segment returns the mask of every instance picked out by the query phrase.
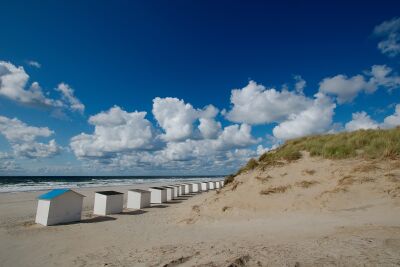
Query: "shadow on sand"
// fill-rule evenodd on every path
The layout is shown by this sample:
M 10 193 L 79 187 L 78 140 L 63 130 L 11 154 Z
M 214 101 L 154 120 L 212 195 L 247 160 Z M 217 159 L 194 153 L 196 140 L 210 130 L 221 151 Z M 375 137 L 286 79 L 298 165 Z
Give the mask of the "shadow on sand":
M 98 223 L 108 221 L 112 221 L 116 220 L 116 218 L 107 216 L 97 216 L 95 217 L 83 219 L 80 221 L 65 223 L 63 223 L 55 225 L 53 226 L 68 225 L 81 224 L 94 223 Z
M 130 211 L 130 210 L 128 211 L 122 211 L 124 212 L 117 214 L 120 215 L 140 215 L 148 212 L 149 211 L 141 210 L 136 210 Z
M 165 208 L 170 207 L 168 205 L 154 204 L 156 205 L 152 204 L 151 207 L 148 208 Z

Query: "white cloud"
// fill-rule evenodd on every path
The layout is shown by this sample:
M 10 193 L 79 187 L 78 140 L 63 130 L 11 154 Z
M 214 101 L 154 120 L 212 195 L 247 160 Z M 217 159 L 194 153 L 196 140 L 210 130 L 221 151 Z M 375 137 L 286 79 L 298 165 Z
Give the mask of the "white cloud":
M 63 99 L 69 104 L 71 110 L 73 111 L 77 111 L 83 114 L 85 107 L 78 98 L 74 95 L 74 91 L 69 85 L 64 83 L 61 83 L 57 86 L 56 91 L 59 91 L 62 95 Z
M 393 128 L 399 126 L 400 126 L 400 104 L 395 105 L 395 110 L 393 114 L 386 117 L 382 123 L 379 123 L 371 118 L 365 111 L 357 112 L 352 114 L 352 120 L 347 123 L 346 122 L 345 129 L 348 131 L 353 131 L 361 129 L 373 129 L 382 128 L 386 129 Z
M 369 115 L 365 112 L 364 111 L 360 112 L 357 112 L 352 114 L 352 120 L 349 122 L 345 124 L 345 129 L 348 131 L 355 131 L 361 129 L 377 129 L 379 126 L 377 122 L 371 119 Z
M 17 67 L 10 63 L 4 61 L 0 61 L 0 95 L 7 98 L 12 100 L 23 104 L 35 106 L 54 107 L 61 107 L 62 105 L 61 101 L 50 99 L 45 97 L 41 88 L 39 84 L 35 82 L 27 89 L 26 89 L 29 76 L 25 71 L 23 67 Z
M 62 96 L 62 99 L 53 99 L 46 96 L 38 82 L 33 82 L 32 84 L 28 85 L 29 76 L 25 71 L 23 67 L 17 67 L 10 62 L 0 61 L 0 96 L 4 97 L 21 104 L 38 107 L 51 108 L 59 114 L 66 115 L 60 110 L 68 107 L 73 111 L 77 111 L 83 113 L 85 106 L 81 103 L 79 99 L 74 96 L 74 90 L 64 83 L 60 83 L 55 90 L 60 92 Z
M 32 60 L 30 60 L 26 62 L 28 65 L 36 68 L 41 68 L 41 64 L 39 62 Z
M 291 114 L 287 120 L 282 122 L 273 129 L 273 133 L 276 138 L 285 140 L 304 136 L 312 134 L 318 134 L 323 133 L 329 131 L 332 125 L 332 118 L 334 114 L 334 110 L 336 106 L 330 98 L 321 93 L 316 94 L 313 102 L 308 108 L 301 112 L 297 114 Z
M 61 149 L 57 144 L 54 139 L 50 140 L 48 144 L 38 142 L 26 143 L 16 143 L 12 146 L 15 154 L 19 157 L 30 158 L 47 158 L 59 154 L 59 153 Z
M 82 133 L 72 138 L 70 144 L 71 147 L 76 156 L 80 158 L 91 157 L 109 157 L 116 153 L 127 151 L 153 149 L 155 144 L 155 140 L 151 123 L 145 118 L 147 112 L 139 112 L 135 111 L 130 113 L 123 110 L 119 106 L 115 106 L 109 110 L 90 117 L 89 122 L 96 127 L 93 134 L 88 134 Z
M 206 139 L 216 139 L 221 130 L 221 123 L 215 120 L 215 118 L 219 112 L 219 110 L 212 105 L 209 105 L 201 112 L 199 120 L 200 122 L 198 128 L 200 131 L 202 136 Z
M 0 115 L 0 132 L 9 142 L 11 146 L 16 157 L 35 158 L 40 158 L 51 157 L 58 154 L 61 149 L 54 140 L 50 140 L 48 144 L 36 141 L 37 138 L 42 137 L 49 137 L 55 133 L 46 127 L 38 127 L 30 126 L 21 121 L 15 118 L 11 119 Z
M 198 116 L 198 111 L 194 109 L 192 105 L 176 98 L 166 97 L 168 98 L 160 98 L 158 97 L 153 100 L 153 108 L 152 110 L 153 114 L 161 128 L 163 128 L 165 132 L 164 139 L 168 141 L 177 141 L 184 140 L 191 137 L 193 130 L 193 123 L 197 120 Z
M 365 78 L 361 75 L 357 75 L 350 78 L 344 75 L 338 75 L 328 78 L 323 79 L 320 85 L 320 91 L 327 94 L 336 95 L 339 104 L 347 102 L 351 102 L 358 94 L 358 93 L 366 88 L 367 84 Z
M 215 149 L 220 150 L 226 150 L 234 148 L 242 148 L 247 147 L 258 142 L 259 141 L 252 138 L 251 131 L 251 126 L 244 124 L 238 125 L 236 124 L 225 127 L 218 139 L 213 142 Z
M 379 87 L 383 87 L 392 90 L 400 85 L 400 77 L 396 74 L 391 75 L 393 70 L 385 65 L 373 65 L 370 71 L 366 71 L 364 75 L 361 74 L 350 77 L 341 74 L 333 77 L 324 78 L 320 83 L 319 91 L 323 93 L 336 96 L 339 104 L 353 101 L 360 92 L 372 93 L 376 91 Z
M 303 91 L 306 86 L 306 81 L 299 75 L 295 75 L 294 78 L 296 82 L 295 84 L 295 88 L 296 92 L 301 93 L 303 93 Z
M 311 102 L 310 100 L 301 94 L 285 90 L 281 91 L 265 88 L 264 86 L 253 81 L 250 81 L 248 85 L 241 89 L 234 89 L 231 93 L 231 102 L 233 106 L 229 112 L 225 112 L 226 118 L 231 121 L 235 122 L 251 124 L 263 124 L 281 121 L 285 119 L 291 114 L 300 112 L 305 109 Z
M 251 126 L 245 124 L 228 126 L 222 129 L 220 123 L 214 120 L 219 110 L 210 105 L 200 110 L 196 110 L 190 105 L 176 99 L 168 99 L 166 103 L 161 103 L 162 107 L 166 107 L 168 112 L 162 112 L 161 107 L 156 104 L 157 113 L 162 115 L 171 114 L 172 118 L 164 117 L 172 120 L 168 122 L 160 120 L 171 138 L 171 129 L 175 128 L 174 122 L 181 126 L 183 121 L 193 126 L 192 133 L 185 135 L 185 140 L 167 139 L 163 133 L 158 133 L 145 118 L 146 112 L 135 112 L 129 113 L 116 106 L 109 110 L 90 117 L 89 122 L 95 126 L 94 134 L 87 134 L 83 133 L 72 138 L 70 144 L 71 149 L 78 158 L 91 160 L 92 164 L 107 169 L 124 169 L 141 168 L 153 170 L 157 169 L 166 170 L 170 169 L 187 170 L 191 169 L 225 167 L 233 168 L 233 162 L 240 163 L 243 158 L 233 159 L 229 158 L 235 150 L 242 150 L 258 142 L 251 134 Z M 175 117 L 183 118 L 188 110 L 197 116 L 192 117 L 200 120 L 198 133 L 204 138 L 190 138 L 195 137 L 193 121 L 182 119 L 173 120 Z
M 378 49 L 384 54 L 390 57 L 396 57 L 400 52 L 400 18 L 393 18 L 393 19 L 386 21 L 375 27 L 373 33 L 374 35 L 382 38 L 383 40 L 378 43 Z
M 394 114 L 389 116 L 385 118 L 383 123 L 382 126 L 384 128 L 392 128 L 396 127 L 400 125 L 400 104 L 397 104 L 395 108 L 395 110 Z
M 221 123 L 215 120 L 215 118 L 218 114 L 219 110 L 211 104 L 201 109 L 195 109 L 190 103 L 186 103 L 182 100 L 175 98 L 168 97 L 166 98 L 160 98 L 158 97 L 153 100 L 153 107 L 152 112 L 159 125 L 165 132 L 165 134 L 161 136 L 165 141 L 171 141 L 176 142 L 183 141 L 187 139 L 198 139 L 199 137 L 207 139 L 215 139 L 221 130 Z M 194 128 L 194 124 L 199 121 L 198 129 Z
M 15 142 L 30 142 L 34 141 L 38 137 L 48 137 L 50 136 L 55 133 L 46 127 L 39 127 L 29 126 L 16 118 L 10 119 L 4 116 L 0 116 L 0 131 L 5 137 L 8 141 Z

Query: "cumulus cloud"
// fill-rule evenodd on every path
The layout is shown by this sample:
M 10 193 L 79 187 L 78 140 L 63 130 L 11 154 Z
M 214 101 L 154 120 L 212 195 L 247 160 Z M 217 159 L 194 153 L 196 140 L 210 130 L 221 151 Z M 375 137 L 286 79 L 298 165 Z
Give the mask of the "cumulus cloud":
M 391 75 L 392 73 L 392 69 L 385 65 L 373 65 L 370 70 L 365 72 L 363 75 L 359 74 L 351 77 L 341 74 L 332 77 L 324 78 L 319 85 L 319 91 L 323 93 L 336 96 L 339 104 L 353 101 L 359 93 L 363 92 L 368 93 L 374 93 L 379 87 L 383 87 L 392 90 L 400 85 L 400 77 L 396 74 Z
M 37 82 L 32 83 L 30 87 L 27 88 L 29 76 L 25 71 L 23 67 L 17 67 L 10 63 L 4 61 L 0 61 L 0 95 L 7 98 L 20 103 L 34 106 L 55 107 L 61 107 L 62 105 L 61 101 L 50 99 L 45 97 L 42 90 L 40 86 Z
M 397 104 L 395 108 L 395 110 L 394 114 L 389 116 L 385 118 L 383 123 L 382 126 L 384 128 L 391 128 L 396 127 L 400 125 L 400 104 Z
M 377 122 L 371 119 L 369 115 L 365 112 L 364 111 L 360 112 L 357 112 L 352 114 L 352 120 L 349 122 L 345 124 L 345 129 L 348 131 L 353 131 L 361 129 L 377 129 L 379 126 Z
M 262 124 L 281 121 L 287 118 L 291 114 L 303 111 L 312 102 L 303 95 L 298 93 L 285 90 L 281 91 L 278 91 L 274 89 L 268 89 L 262 85 L 250 80 L 248 85 L 241 89 L 236 89 L 232 90 L 230 99 L 233 106 L 229 112 L 224 112 L 227 119 L 234 122 L 252 124 Z
M 70 144 L 71 147 L 76 156 L 80 158 L 91 157 L 109 157 L 114 154 L 126 151 L 139 150 L 146 150 L 153 149 L 155 145 L 153 130 L 151 123 L 145 118 L 147 112 L 126 112 L 117 106 L 115 106 L 107 111 L 94 115 L 89 118 L 89 123 L 95 126 L 94 134 L 88 134 L 82 133 L 72 138 Z
M 273 129 L 273 133 L 276 138 L 285 140 L 304 136 L 312 134 L 318 134 L 326 132 L 330 130 L 332 126 L 332 119 L 334 114 L 334 110 L 336 106 L 329 97 L 321 93 L 317 93 L 313 102 L 308 108 L 296 114 L 296 113 L 291 114 L 288 119 L 282 122 Z
M 303 91 L 306 86 L 306 81 L 299 75 L 295 75 L 294 78 L 296 82 L 295 84 L 295 88 L 296 92 L 301 93 L 303 93 Z
M 221 130 L 221 123 L 215 120 L 215 118 L 219 112 L 219 110 L 212 105 L 208 105 L 200 114 L 200 118 L 199 119 L 200 123 L 198 127 L 199 130 L 204 139 L 216 139 Z
M 203 109 L 194 109 L 190 104 L 186 104 L 181 100 L 168 98 L 164 99 L 155 99 L 155 112 L 158 116 L 159 124 L 164 126 L 165 133 L 159 133 L 145 117 L 146 112 L 127 112 L 116 106 L 107 111 L 89 117 L 89 123 L 95 126 L 93 134 L 82 133 L 72 138 L 70 144 L 71 149 L 78 158 L 90 160 L 94 164 L 108 168 L 115 168 L 130 169 L 140 167 L 146 169 L 160 168 L 164 169 L 175 168 L 182 169 L 191 168 L 196 169 L 206 166 L 211 168 L 218 165 L 222 167 L 222 163 L 234 162 L 230 157 L 232 150 L 243 150 L 259 141 L 251 136 L 251 126 L 246 124 L 238 125 L 232 125 L 222 128 L 220 123 L 216 121 L 215 116 L 219 113 L 218 109 L 211 105 L 207 106 Z M 193 128 L 184 135 L 178 135 L 175 131 L 174 121 L 180 126 L 185 125 Z M 198 132 L 201 138 L 196 138 L 194 122 L 199 119 Z M 165 107 L 169 111 L 163 111 L 161 107 Z M 181 114 L 188 112 L 191 117 L 187 119 L 188 114 Z M 163 119 L 172 120 L 167 122 Z
M 390 57 L 396 57 L 400 52 L 400 18 L 394 18 L 384 22 L 374 28 L 373 33 L 376 36 L 383 39 L 378 44 L 378 49 L 384 54 Z
M 249 146 L 258 142 L 258 140 L 253 139 L 251 132 L 251 126 L 244 124 L 239 125 L 235 124 L 236 125 L 231 125 L 224 128 L 221 134 L 218 139 L 214 141 L 214 147 L 219 150 L 225 150 L 235 148 L 243 148 Z
M 395 110 L 393 114 L 386 117 L 384 119 L 382 123 L 379 123 L 371 118 L 365 111 L 357 112 L 352 114 L 352 120 L 347 123 L 346 122 L 345 129 L 348 131 L 353 131 L 361 129 L 373 129 L 382 128 L 386 129 L 393 128 L 399 126 L 400 126 L 400 104 L 395 105 Z
M 73 111 L 77 111 L 83 114 L 85 107 L 78 98 L 74 95 L 74 91 L 68 84 L 64 83 L 61 83 L 57 86 L 56 91 L 58 91 L 62 94 L 62 98 L 68 103 L 71 110 Z
M 192 135 L 193 131 L 193 123 L 197 120 L 198 116 L 198 111 L 194 109 L 192 105 L 176 98 L 166 97 L 168 98 L 160 98 L 158 97 L 153 100 L 153 107 L 152 112 L 155 118 L 160 126 L 165 132 L 164 139 L 170 141 L 178 141 L 183 140 L 188 138 Z
M 58 154 L 60 152 L 61 148 L 56 144 L 55 140 L 50 140 L 48 144 L 39 142 L 36 139 L 40 137 L 49 137 L 55 133 L 46 127 L 38 127 L 30 126 L 19 120 L 15 118 L 11 119 L 0 115 L 0 132 L 9 142 L 13 150 L 13 152 L 16 157 L 33 158 L 42 158 L 51 157 Z
M 84 106 L 79 99 L 74 96 L 74 90 L 64 83 L 59 84 L 56 90 L 60 92 L 62 96 L 62 99 L 54 99 L 46 97 L 41 87 L 38 82 L 34 82 L 30 85 L 28 84 L 29 76 L 22 66 L 18 67 L 9 62 L 0 61 L 0 96 L 7 98 L 18 103 L 30 106 L 49 108 L 53 108 L 55 110 L 59 110 L 68 107 L 73 111 L 84 112 Z
M 215 139 L 221 130 L 221 123 L 215 120 L 215 118 L 218 114 L 219 110 L 211 104 L 201 109 L 195 109 L 190 103 L 186 103 L 182 100 L 170 97 L 162 98 L 157 97 L 153 101 L 153 107 L 152 112 L 159 125 L 165 132 L 165 134 L 161 136 L 165 141 L 179 142 L 190 138 L 195 139 L 199 137 L 207 139 Z M 195 129 L 195 124 L 199 120 L 199 125 Z
M 41 68 L 41 64 L 39 62 L 32 60 L 30 60 L 26 62 L 28 65 L 36 68 Z

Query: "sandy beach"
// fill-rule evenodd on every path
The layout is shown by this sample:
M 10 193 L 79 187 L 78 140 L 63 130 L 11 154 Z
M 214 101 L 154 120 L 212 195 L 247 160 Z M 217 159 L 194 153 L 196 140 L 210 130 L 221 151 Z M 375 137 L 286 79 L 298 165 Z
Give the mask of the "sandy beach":
M 0 250 L 1 266 L 195 266 L 396 266 L 400 264 L 400 207 L 397 195 L 392 195 L 384 191 L 385 187 L 393 187 L 393 183 L 397 183 L 399 174 L 398 163 L 379 163 L 374 171 L 359 169 L 366 163 L 358 160 L 334 161 L 306 157 L 287 166 L 275 167 L 265 172 L 249 173 L 238 176 L 236 180 L 222 189 L 184 197 L 174 201 L 141 210 L 124 210 L 124 213 L 105 217 L 91 216 L 95 188 L 88 188 L 76 191 L 86 195 L 82 222 L 63 225 L 44 227 L 33 223 L 36 206 L 36 197 L 41 192 L 11 193 L 0 194 Z M 292 189 L 269 196 L 258 194 L 259 189 L 271 182 L 279 184 L 292 184 Z M 353 182 L 342 185 L 347 189 L 332 191 L 337 186 L 336 181 L 347 172 L 353 172 Z M 299 180 L 316 180 L 315 186 L 299 187 Z M 130 187 L 112 187 L 107 189 L 119 190 L 125 193 Z M 367 177 L 384 177 L 378 184 Z M 359 177 L 367 182 L 357 183 Z M 147 188 L 146 184 L 136 188 Z M 280 177 L 276 182 L 273 177 Z

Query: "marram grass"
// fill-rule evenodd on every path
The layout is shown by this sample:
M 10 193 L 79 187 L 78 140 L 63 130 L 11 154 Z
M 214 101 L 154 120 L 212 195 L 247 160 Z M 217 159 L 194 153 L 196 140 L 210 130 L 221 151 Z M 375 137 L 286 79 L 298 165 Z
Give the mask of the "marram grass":
M 283 145 L 274 150 L 267 152 L 260 156 L 258 160 L 252 159 L 236 173 L 236 175 L 257 168 L 261 168 L 277 164 L 282 164 L 283 161 L 289 162 L 301 158 L 301 151 L 308 151 L 311 156 L 317 156 L 329 159 L 342 159 L 358 157 L 369 159 L 400 159 L 400 127 L 397 128 L 386 130 L 379 129 L 375 130 L 360 130 L 352 132 L 345 132 L 334 134 L 316 135 L 299 138 L 286 141 Z M 233 177 L 229 177 L 228 182 L 233 181 Z

